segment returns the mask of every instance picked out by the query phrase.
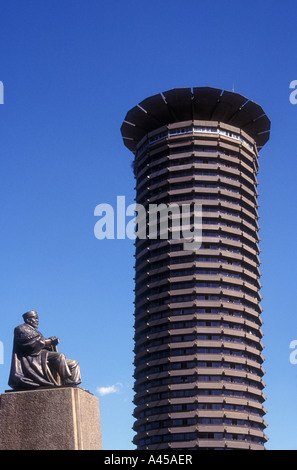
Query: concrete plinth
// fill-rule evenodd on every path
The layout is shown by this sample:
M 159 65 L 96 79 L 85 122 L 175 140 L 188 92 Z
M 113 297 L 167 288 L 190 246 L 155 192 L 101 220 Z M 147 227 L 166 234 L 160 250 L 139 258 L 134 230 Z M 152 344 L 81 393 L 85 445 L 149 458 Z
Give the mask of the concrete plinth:
M 99 406 L 99 400 L 89 392 L 80 388 L 65 387 L 57 388 L 6 392 L 0 396 L 0 450 L 102 450 L 102 445 Z

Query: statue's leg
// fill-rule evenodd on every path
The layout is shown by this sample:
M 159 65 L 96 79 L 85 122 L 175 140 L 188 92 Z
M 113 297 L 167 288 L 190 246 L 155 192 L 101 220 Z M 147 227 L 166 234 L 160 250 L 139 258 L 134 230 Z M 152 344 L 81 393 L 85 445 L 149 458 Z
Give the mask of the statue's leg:
M 49 352 L 48 355 L 48 361 L 50 368 L 57 372 L 61 379 L 62 383 L 68 378 L 71 377 L 71 372 L 67 364 L 66 359 L 64 354 L 57 352 Z
M 80 369 L 78 361 L 70 359 L 66 359 L 67 364 L 71 373 L 71 377 L 67 379 L 68 384 L 70 381 L 74 384 L 77 385 L 81 383 L 81 380 Z
M 61 379 L 61 385 L 76 385 L 81 383 L 80 372 L 79 365 L 77 361 L 66 358 L 64 354 L 59 352 L 49 352 L 48 357 L 49 366 L 57 372 Z

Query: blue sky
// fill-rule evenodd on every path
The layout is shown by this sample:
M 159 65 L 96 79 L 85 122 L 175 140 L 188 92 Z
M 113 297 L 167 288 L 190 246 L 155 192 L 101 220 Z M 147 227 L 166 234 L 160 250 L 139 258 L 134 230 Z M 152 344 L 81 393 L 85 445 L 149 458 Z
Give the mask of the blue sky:
M 94 208 L 101 203 L 115 205 L 117 195 L 125 196 L 128 205 L 134 201 L 134 181 L 131 168 L 132 156 L 122 143 L 120 127 L 127 111 L 148 96 L 177 87 L 212 86 L 238 92 L 260 104 L 272 121 L 271 139 L 261 153 L 259 181 L 260 203 L 262 294 L 266 394 L 268 449 L 297 449 L 297 366 L 290 363 L 290 342 L 297 339 L 296 292 L 296 239 L 297 105 L 290 104 L 290 82 L 297 79 L 296 58 L 297 52 L 296 1 L 272 2 L 267 0 L 243 2 L 234 1 L 164 0 L 160 1 L 80 0 L 0 0 L 0 79 L 4 85 L 4 104 L 0 106 L 0 219 L 0 340 L 4 347 L 4 364 L 0 364 L 0 393 L 7 389 L 13 328 L 22 321 L 21 314 L 30 309 L 38 310 L 40 317 L 39 329 L 47 336 L 60 336 L 59 350 L 80 362 L 84 387 L 99 396 L 104 449 L 133 449 L 133 376 L 133 282 L 134 246 L 131 240 L 97 240 L 94 235 Z

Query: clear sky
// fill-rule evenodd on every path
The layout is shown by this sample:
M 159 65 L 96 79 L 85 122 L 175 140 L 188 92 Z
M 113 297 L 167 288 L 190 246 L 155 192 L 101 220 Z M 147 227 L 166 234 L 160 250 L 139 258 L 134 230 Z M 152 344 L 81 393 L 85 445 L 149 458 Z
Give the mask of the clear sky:
M 127 205 L 134 202 L 134 181 L 131 168 L 132 156 L 122 143 L 120 127 L 127 111 L 148 96 L 177 87 L 212 86 L 238 92 L 260 104 L 272 121 L 271 139 L 261 153 L 259 182 L 262 294 L 266 394 L 268 449 L 297 449 L 297 366 L 290 363 L 290 343 L 297 338 L 296 291 L 296 235 L 297 105 L 290 104 L 290 82 L 297 79 L 296 59 L 297 53 L 296 0 L 277 2 L 265 0 L 236 1 L 164 0 L 108 0 L 0 0 L 0 78 L 4 86 L 4 104 L 0 106 L 0 221 L 0 340 L 4 348 L 4 364 L 0 364 L 0 394 L 7 388 L 12 343 L 13 327 L 22 322 L 21 313 L 35 308 L 40 314 L 39 330 L 46 336 L 60 336 L 59 350 L 80 362 L 84 387 L 99 397 L 104 449 L 133 449 L 133 286 L 134 245 L 132 240 L 97 240 L 94 235 L 94 209 L 98 204 L 107 203 L 115 206 L 117 195 L 125 196 Z

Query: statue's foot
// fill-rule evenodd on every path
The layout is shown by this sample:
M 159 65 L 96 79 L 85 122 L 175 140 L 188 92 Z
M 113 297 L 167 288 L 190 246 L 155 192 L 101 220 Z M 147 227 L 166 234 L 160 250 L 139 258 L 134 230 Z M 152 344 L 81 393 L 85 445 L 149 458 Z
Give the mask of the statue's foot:
M 75 382 L 69 378 L 70 379 L 66 379 L 63 383 L 62 385 L 65 386 L 70 386 L 75 387 L 80 386 L 78 385 L 82 382 L 76 383 L 78 382 Z

